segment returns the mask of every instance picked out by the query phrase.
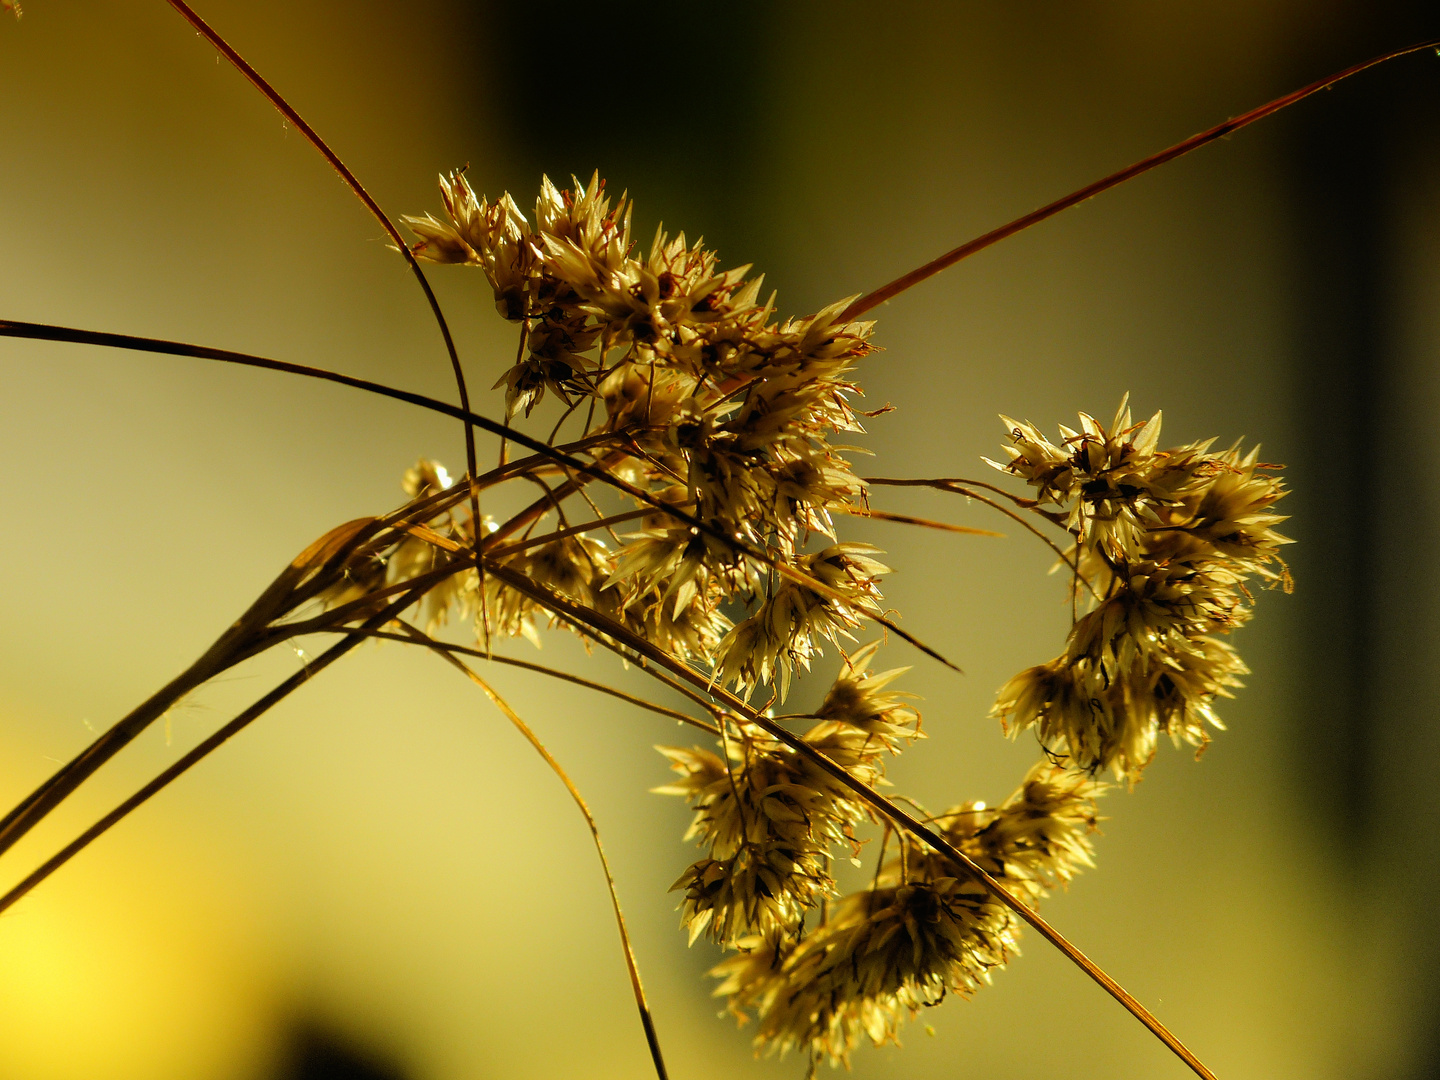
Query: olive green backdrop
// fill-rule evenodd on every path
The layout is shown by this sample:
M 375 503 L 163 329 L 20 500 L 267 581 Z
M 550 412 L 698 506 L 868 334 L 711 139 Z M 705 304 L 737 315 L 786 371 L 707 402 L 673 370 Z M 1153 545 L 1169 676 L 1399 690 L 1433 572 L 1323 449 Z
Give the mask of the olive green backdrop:
M 1265 595 L 1237 642 L 1254 672 L 1203 762 L 1166 746 L 1137 791 L 1108 798 L 1097 866 L 1044 911 L 1229 1080 L 1430 1077 L 1436 1072 L 1437 694 L 1440 648 L 1432 427 L 1440 399 L 1440 63 L 1428 55 L 1364 77 L 993 249 L 879 310 L 878 352 L 861 373 L 872 406 L 894 403 L 866 440 L 887 475 L 976 475 L 998 444 L 1000 411 L 1052 428 L 1083 408 L 1108 417 L 1125 391 L 1143 414 L 1163 407 L 1169 439 L 1261 440 L 1266 459 L 1292 463 L 1295 596 Z M 766 272 L 788 314 L 865 290 L 988 228 L 1217 121 L 1360 58 L 1438 31 L 1425 9 L 1274 0 L 1231 2 L 627 4 L 207 0 L 200 8 L 324 133 L 392 214 L 440 208 L 434 174 L 468 162 L 475 188 L 531 202 L 540 174 L 602 173 L 634 196 L 642 237 L 662 221 Z M 389 646 L 361 649 L 195 770 L 0 919 L 0 1077 L 10 1080 L 644 1077 L 649 1069 L 589 836 L 553 777 L 477 692 L 433 658 Z M 0 340 L 0 802 L 11 803 L 199 653 L 298 550 L 336 523 L 398 504 L 400 473 L 421 453 L 461 467 L 461 434 L 451 422 L 339 388 L 175 358 Z M 448 364 L 417 288 L 374 224 L 311 149 L 163 3 L 30 0 L 23 21 L 0 20 L 0 316 L 202 342 L 323 366 L 449 398 Z M 850 531 L 889 552 L 889 597 L 909 628 L 962 664 L 963 678 L 893 644 L 884 659 L 911 663 L 930 738 L 891 770 L 898 787 L 932 805 L 1006 795 L 1037 753 L 1032 741 L 1006 742 L 985 712 L 1000 682 L 1059 650 L 1068 612 L 1045 550 L 1023 534 L 996 542 L 867 523 Z M 645 792 L 667 775 L 651 744 L 688 738 L 666 722 L 505 670 L 494 679 L 577 778 L 604 830 L 673 1077 L 797 1077 L 801 1062 L 759 1062 L 708 993 L 709 947 L 686 948 L 667 887 L 687 862 L 682 805 Z M 905 1047 L 856 1054 L 857 1078 L 1182 1077 L 1183 1066 L 1033 934 L 1024 955 L 971 1002 L 950 1001 L 909 1027 Z M 301 661 L 289 654 L 258 662 L 188 700 L 3 861 L 5 887 Z M 502 411 L 488 389 L 514 352 L 478 272 L 434 269 L 482 411 Z M 875 505 L 989 527 L 983 509 L 927 494 L 886 493 Z M 638 676 L 553 634 L 541 658 L 640 689 Z

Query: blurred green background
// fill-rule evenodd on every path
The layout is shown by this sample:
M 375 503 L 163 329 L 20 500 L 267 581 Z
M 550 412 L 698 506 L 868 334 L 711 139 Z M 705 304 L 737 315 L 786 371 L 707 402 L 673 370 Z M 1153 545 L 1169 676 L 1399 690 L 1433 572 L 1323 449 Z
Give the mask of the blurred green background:
M 1247 437 L 1290 468 L 1295 596 L 1266 595 L 1237 642 L 1254 673 L 1202 763 L 1166 746 L 1135 793 L 1109 798 L 1098 864 L 1044 912 L 1228 1079 L 1440 1077 L 1439 788 L 1440 579 L 1433 558 L 1440 487 L 1428 458 L 1440 394 L 1440 62 L 1426 55 L 1371 73 L 993 249 L 885 306 L 863 378 L 871 405 L 896 404 L 866 439 L 886 475 L 976 475 L 1000 441 L 999 411 L 1052 429 L 1082 408 L 1108 418 L 1124 391 L 1143 415 L 1163 406 L 1169 440 Z M 207 0 L 200 9 L 323 132 L 392 214 L 439 208 L 434 174 L 468 162 L 475 188 L 532 202 L 540 174 L 601 173 L 635 197 L 641 237 L 662 221 L 766 272 L 788 314 L 868 289 L 982 231 L 1219 120 L 1369 55 L 1438 33 L 1432 6 L 1260 0 L 727 5 Z M 7 1080 L 451 1080 L 528 1076 L 643 1077 L 650 1071 L 588 834 L 552 776 L 476 691 L 432 658 L 387 646 L 362 649 L 265 718 L 0 918 L 0 1078 Z M 298 550 L 336 523 L 398 504 L 400 474 L 421 453 L 462 465 L 456 425 L 344 389 L 182 359 L 0 341 L 0 802 L 11 803 L 196 656 Z M 442 397 L 453 394 L 440 341 L 402 262 L 316 154 L 164 4 L 29 1 L 23 21 L 0 21 L 0 317 L 170 337 L 334 368 Z M 930 738 L 891 770 L 898 788 L 933 806 L 1007 794 L 1036 754 L 1033 741 L 1005 742 L 985 712 L 1000 682 L 1059 651 L 1068 613 L 1045 551 L 1023 535 L 996 542 L 869 523 L 850 532 L 888 550 L 888 595 L 909 628 L 962 664 L 963 678 L 892 644 L 881 659 L 911 663 Z M 576 776 L 604 830 L 673 1077 L 799 1076 L 800 1061 L 760 1062 L 708 994 L 709 947 L 686 948 L 667 887 L 689 859 L 681 804 L 645 793 L 667 775 L 652 743 L 690 740 L 668 723 L 505 669 L 494 680 Z M 1033 935 L 1023 956 L 971 1002 L 950 1001 L 909 1027 L 905 1048 L 857 1053 L 857 1077 L 1183 1077 L 1184 1066 Z M 255 663 L 185 702 L 3 861 L 7 885 L 301 661 L 289 654 Z M 478 272 L 438 268 L 432 273 L 484 412 L 514 347 Z M 639 676 L 552 634 L 541 657 L 644 692 Z M 983 526 L 982 508 L 916 493 L 883 493 L 875 505 Z

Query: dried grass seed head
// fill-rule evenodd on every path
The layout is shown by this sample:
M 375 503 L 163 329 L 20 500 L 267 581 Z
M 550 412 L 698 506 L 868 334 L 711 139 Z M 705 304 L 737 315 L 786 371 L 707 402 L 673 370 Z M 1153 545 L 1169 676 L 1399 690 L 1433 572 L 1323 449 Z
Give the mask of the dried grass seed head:
M 1158 451 L 1160 416 L 1134 426 L 1124 401 L 1110 429 L 1082 413 L 1080 433 L 1064 430 L 1063 448 L 1048 442 L 1032 425 L 1005 420 L 1012 433 L 1009 464 L 995 466 L 1029 481 L 1041 502 L 1058 506 L 1075 539 L 1075 564 L 1096 598 L 1095 607 L 1074 624 L 1063 657 L 1020 673 L 1001 689 L 993 711 L 1012 733 L 1035 725 L 1043 742 L 1090 770 L 1111 769 L 1120 777 L 1135 780 L 1153 755 L 1160 732 L 1202 748 L 1210 738 L 1205 726 L 1221 727 L 1213 703 L 1238 685 L 1245 668 L 1231 648 L 1215 639 L 1247 621 L 1253 610 L 1249 579 L 1287 587 L 1290 579 L 1277 551 L 1288 540 L 1273 528 L 1284 519 L 1272 510 L 1285 488 L 1258 463 L 1258 450 L 1211 452 L 1209 441 Z

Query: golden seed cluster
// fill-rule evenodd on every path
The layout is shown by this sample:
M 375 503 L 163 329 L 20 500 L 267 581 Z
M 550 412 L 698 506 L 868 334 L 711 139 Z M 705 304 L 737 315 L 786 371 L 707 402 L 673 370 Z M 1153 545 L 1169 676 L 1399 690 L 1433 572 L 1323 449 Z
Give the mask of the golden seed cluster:
M 1289 588 L 1290 580 L 1278 548 L 1290 541 L 1273 528 L 1285 519 L 1271 509 L 1286 491 L 1258 460 L 1258 450 L 1211 452 L 1209 441 L 1160 451 L 1161 414 L 1135 425 L 1124 403 L 1109 429 L 1082 413 L 1080 431 L 1061 428 L 1061 444 L 1052 444 L 1032 426 L 1003 418 L 1011 434 L 1008 463 L 993 466 L 1029 482 L 1041 506 L 1052 506 L 1073 538 L 1074 586 L 1092 597 L 1092 609 L 1074 623 L 1064 655 L 1020 673 L 1001 689 L 993 711 L 1014 731 L 1036 727 L 1043 743 L 1089 770 L 1111 769 L 1120 779 L 1136 779 L 1154 754 L 1160 733 L 1202 748 L 1210 740 L 1206 727 L 1222 727 L 1213 707 L 1248 671 L 1232 647 L 1220 637 L 1246 622 L 1252 614 L 1251 580 Z
M 1289 587 L 1274 508 L 1285 489 L 1256 453 L 1198 443 L 1160 450 L 1160 415 L 1136 425 L 1124 403 L 1108 428 L 1085 414 L 1053 444 L 1031 425 L 1008 420 L 1007 461 L 989 463 L 1032 488 L 1028 497 L 1001 494 L 1040 525 L 1065 532 L 1074 616 L 1064 652 L 1007 682 L 993 707 L 1010 732 L 1035 730 L 1045 755 L 1000 806 L 968 802 L 920 819 L 972 862 L 970 869 L 895 826 L 894 806 L 879 798 L 888 760 L 923 737 L 913 698 L 893 685 L 909 669 L 873 670 L 880 642 L 851 646 L 866 621 L 886 622 L 880 550 L 836 535 L 840 514 L 868 512 L 869 487 L 830 439 L 862 430 L 853 368 L 870 350 L 871 324 L 843 321 L 844 301 L 804 318 L 779 321 L 747 268 L 721 270 L 713 253 L 659 230 L 645 255 L 632 243 L 629 200 L 610 201 L 599 178 L 562 190 L 546 180 L 529 218 L 508 194 L 489 203 L 458 172 L 440 182 L 447 218 L 410 218 L 419 258 L 478 267 L 520 340 L 516 358 L 497 382 L 515 425 L 545 406 L 559 414 L 548 442 L 591 463 L 585 475 L 544 453 L 507 462 L 474 480 L 473 492 L 521 479 L 540 497 L 527 512 L 476 528 L 467 508 L 473 487 L 423 460 L 404 477 L 411 502 L 391 519 L 385 542 L 362 549 L 323 600 L 368 615 L 399 586 L 434 575 L 424 603 L 431 626 L 471 618 L 482 641 L 522 637 L 539 645 L 546 625 L 563 625 L 646 666 L 658 654 L 737 697 L 691 696 L 710 713 L 711 747 L 661 747 L 676 777 L 656 791 L 685 799 L 698 856 L 676 880 L 685 930 L 726 950 L 714 973 L 730 1013 L 754 1023 L 757 1052 L 800 1052 L 812 1063 L 847 1064 L 859 1043 L 890 1044 L 918 1009 L 972 993 L 1016 952 L 1022 919 L 999 893 L 1031 906 L 1091 864 L 1101 770 L 1133 782 L 1153 756 L 1160 733 L 1201 747 L 1219 722 L 1213 708 L 1247 670 L 1224 637 L 1252 615 L 1251 583 Z M 829 647 L 840 654 L 840 668 L 818 708 L 800 717 L 770 714 Z M 836 872 L 847 861 L 859 866 L 880 833 L 866 888 L 844 894 Z M 564 507 L 583 497 L 594 517 L 573 522 Z M 580 427 L 575 442 L 555 442 L 567 421 Z M 624 504 L 619 513 L 602 510 L 596 497 Z

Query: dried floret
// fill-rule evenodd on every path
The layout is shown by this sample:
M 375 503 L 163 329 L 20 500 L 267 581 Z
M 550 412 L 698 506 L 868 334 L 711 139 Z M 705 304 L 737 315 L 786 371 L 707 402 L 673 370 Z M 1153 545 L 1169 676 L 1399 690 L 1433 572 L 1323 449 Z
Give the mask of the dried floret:
M 572 534 L 499 557 L 504 566 L 553 591 L 592 609 L 602 610 L 618 608 L 618 593 L 606 594 L 606 583 L 613 568 L 613 558 L 603 542 L 589 537 Z M 480 617 L 488 620 L 482 631 L 492 636 L 522 636 L 536 645 L 540 643 L 535 619 L 547 614 L 547 609 L 532 597 L 512 588 L 493 576 L 485 578 L 486 602 L 480 606 Z
M 783 701 L 796 669 L 808 670 L 811 660 L 820 650 L 819 640 L 837 643 L 861 625 L 863 615 L 880 613 L 878 577 L 890 569 L 870 556 L 880 551 L 868 544 L 842 543 L 796 559 L 797 568 L 846 597 L 842 602 L 788 578 L 780 582 L 754 615 L 736 625 L 722 642 L 716 660 L 716 681 L 734 684 L 739 693 L 747 695 L 759 686 L 774 681 Z
M 924 851 L 905 838 L 906 855 L 885 865 L 874 887 L 845 897 L 824 923 L 798 938 L 759 934 L 736 942 L 737 952 L 711 971 L 722 981 L 716 992 L 742 1022 L 756 1014 L 756 1049 L 781 1054 L 797 1048 L 817 1063 L 845 1064 L 863 1037 L 877 1046 L 898 1041 L 899 1027 L 922 1007 L 938 1004 L 948 993 L 969 996 L 1018 950 L 1020 919 L 979 881 L 937 854 Z M 1030 770 L 1019 789 L 996 809 L 974 802 L 955 807 L 935 820 L 951 841 L 1012 892 L 1031 902 L 1070 880 L 1078 869 L 1093 865 L 1090 837 L 1097 823 L 1094 800 L 1104 787 L 1065 764 L 1043 761 Z
M 1018 789 L 998 808 L 988 809 L 981 803 L 968 803 L 948 810 L 935 820 L 947 839 L 1023 900 L 1034 903 L 1052 889 L 1067 884 L 1081 868 L 1094 867 L 1092 839 L 1099 820 L 1094 800 L 1108 787 L 1062 761 L 1044 760 L 1033 766 Z
M 730 1009 L 743 1018 L 752 1010 L 757 1017 L 756 1048 L 781 1055 L 796 1048 L 817 1062 L 826 1057 L 833 1064 L 845 1064 L 863 1036 L 878 1046 L 896 1041 L 901 1023 L 921 1007 L 938 1004 L 949 992 L 967 996 L 1015 951 L 1016 918 L 977 882 L 947 876 L 924 877 L 847 896 L 826 922 L 773 957 L 764 938 L 742 941 L 742 951 L 713 968 L 712 974 L 724 980 L 716 992 L 730 998 Z
M 1133 781 L 1152 757 L 1160 732 L 1202 748 L 1210 738 L 1205 726 L 1221 727 L 1212 707 L 1216 697 L 1227 696 L 1246 670 L 1232 649 L 1213 636 L 1229 632 L 1249 619 L 1253 600 L 1246 583 L 1253 578 L 1289 588 L 1289 576 L 1277 551 L 1289 540 L 1273 529 L 1284 518 L 1271 508 L 1285 494 L 1282 482 L 1262 472 L 1257 449 L 1242 455 L 1238 446 L 1215 454 L 1207 441 L 1164 451 L 1157 449 L 1161 416 L 1134 426 L 1124 402 L 1108 430 L 1082 413 L 1080 433 L 1064 430 L 1063 448 L 1047 442 L 1033 426 L 1005 420 L 1012 433 L 1009 464 L 997 467 L 1029 480 L 1042 503 L 1055 504 L 1075 539 L 1074 564 L 1095 599 L 1093 609 L 1075 621 L 1063 656 L 1017 675 L 1000 691 L 993 711 L 1012 733 L 1035 726 L 1043 742 L 1091 771 L 1107 769 Z
M 839 673 L 815 715 L 821 722 L 806 735 L 812 742 L 828 735 L 859 735 L 859 749 L 877 754 L 881 751 L 898 754 L 905 744 L 921 736 L 919 712 L 907 703 L 915 695 L 887 689 L 894 680 L 909 671 L 907 666 L 876 673 L 866 670 L 882 643 L 875 641 L 862 646 L 845 659 Z
M 685 839 L 697 839 L 708 855 L 687 869 L 673 888 L 684 891 L 683 920 L 693 939 L 703 932 L 720 942 L 732 942 L 744 936 L 795 932 L 805 912 L 834 890 L 829 871 L 832 845 L 855 843 L 850 828 L 871 813 L 849 788 L 783 743 L 774 740 L 752 724 L 740 721 L 725 742 L 726 758 L 699 748 L 659 747 L 681 779 L 654 790 L 687 798 L 695 813 Z M 834 724 L 821 724 L 803 738 L 865 784 L 877 781 L 879 748 L 866 745 L 863 733 L 840 731 Z

